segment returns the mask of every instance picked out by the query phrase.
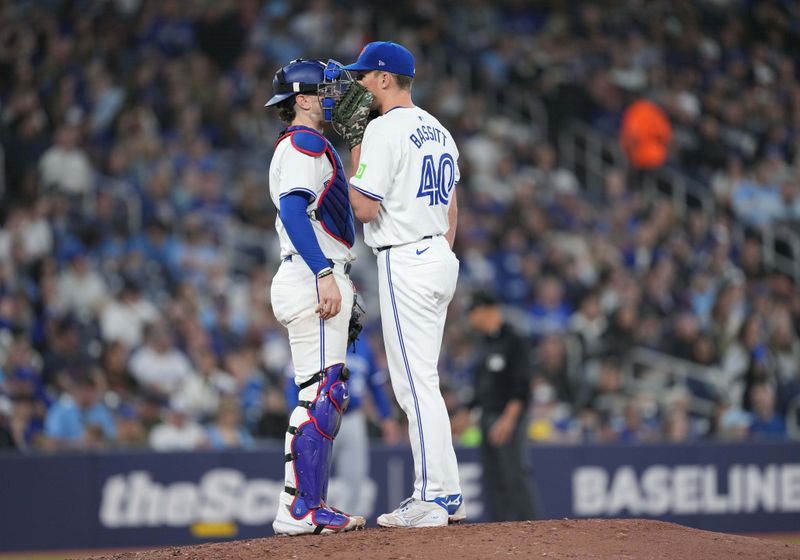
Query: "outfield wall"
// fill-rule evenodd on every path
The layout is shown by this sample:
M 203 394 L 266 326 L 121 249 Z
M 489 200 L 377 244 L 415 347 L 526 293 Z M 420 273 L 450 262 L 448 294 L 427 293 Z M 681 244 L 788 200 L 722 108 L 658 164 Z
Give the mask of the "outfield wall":
M 250 452 L 144 453 L 102 453 L 59 455 L 0 455 L 0 551 L 107 548 L 187 544 L 230 538 L 251 538 L 270 535 L 276 497 L 282 485 L 283 449 L 280 445 Z M 800 532 L 800 443 L 722 444 L 704 443 L 688 445 L 535 446 L 530 450 L 532 474 L 538 495 L 540 518 L 613 517 L 645 517 L 665 520 L 707 530 L 742 533 Z M 370 479 L 364 482 L 361 508 L 373 524 L 375 516 L 396 506 L 409 492 L 414 468 L 407 448 L 372 449 Z M 471 520 L 486 520 L 482 497 L 479 450 L 463 449 L 458 451 L 463 489 Z M 348 489 L 334 478 L 329 493 L 331 504 Z

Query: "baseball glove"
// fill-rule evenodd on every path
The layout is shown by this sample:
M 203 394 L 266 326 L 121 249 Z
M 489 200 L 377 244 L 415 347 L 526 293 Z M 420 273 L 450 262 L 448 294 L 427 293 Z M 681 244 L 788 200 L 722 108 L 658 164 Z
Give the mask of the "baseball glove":
M 365 129 L 369 121 L 370 107 L 374 96 L 363 86 L 357 82 L 352 82 L 346 92 L 339 98 L 332 112 L 332 121 L 335 129 L 342 137 L 350 149 L 361 143 Z
M 363 329 L 363 325 L 361 319 L 366 311 L 358 304 L 357 295 L 354 295 L 354 299 L 348 329 L 348 347 L 355 344 L 355 342 Z

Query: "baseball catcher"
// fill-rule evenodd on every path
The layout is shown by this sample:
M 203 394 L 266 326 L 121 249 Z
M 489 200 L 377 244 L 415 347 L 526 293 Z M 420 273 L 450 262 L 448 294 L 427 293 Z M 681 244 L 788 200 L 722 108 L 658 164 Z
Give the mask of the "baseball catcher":
M 364 527 L 364 517 L 346 514 L 326 504 L 332 447 L 349 400 L 345 362 L 351 315 L 340 311 L 353 309 L 354 291 L 349 275 L 353 255 L 354 225 L 342 163 L 333 145 L 321 134 L 325 121 L 329 120 L 336 101 L 350 83 L 349 74 L 337 63 L 298 59 L 278 70 L 273 81 L 273 96 L 265 106 L 277 106 L 280 116 L 288 125 L 277 141 L 269 172 L 270 196 L 279 211 L 276 226 L 280 241 L 281 265 L 272 282 L 271 299 L 275 316 L 288 330 L 296 382 L 300 390 L 298 405 L 291 414 L 285 442 L 285 481 L 273 527 L 276 534 L 291 535 L 342 532 Z

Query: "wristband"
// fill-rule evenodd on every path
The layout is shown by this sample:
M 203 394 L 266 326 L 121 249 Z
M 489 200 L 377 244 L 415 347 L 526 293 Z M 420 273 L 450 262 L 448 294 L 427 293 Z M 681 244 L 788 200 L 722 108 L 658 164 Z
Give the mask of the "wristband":
M 333 274 L 333 270 L 331 267 L 327 267 L 320 270 L 317 274 L 317 279 L 321 279 L 332 274 Z

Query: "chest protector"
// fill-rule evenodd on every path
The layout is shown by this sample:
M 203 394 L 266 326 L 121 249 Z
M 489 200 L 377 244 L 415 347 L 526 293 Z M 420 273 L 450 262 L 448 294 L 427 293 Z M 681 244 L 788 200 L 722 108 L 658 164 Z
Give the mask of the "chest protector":
M 281 142 L 287 139 L 291 142 L 293 148 L 307 155 L 314 157 L 327 157 L 333 169 L 331 177 L 324 185 L 324 191 L 316 198 L 315 207 L 310 213 L 310 217 L 318 221 L 326 233 L 349 248 L 353 245 L 355 238 L 354 218 L 349 199 L 348 184 L 340 158 L 330 142 L 323 136 L 314 130 L 304 126 L 289 126 L 276 143 L 276 147 Z M 307 185 L 311 189 L 316 190 L 316 185 Z

